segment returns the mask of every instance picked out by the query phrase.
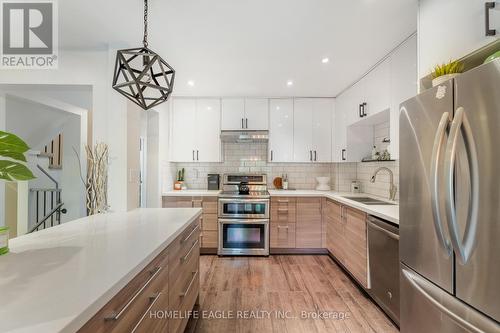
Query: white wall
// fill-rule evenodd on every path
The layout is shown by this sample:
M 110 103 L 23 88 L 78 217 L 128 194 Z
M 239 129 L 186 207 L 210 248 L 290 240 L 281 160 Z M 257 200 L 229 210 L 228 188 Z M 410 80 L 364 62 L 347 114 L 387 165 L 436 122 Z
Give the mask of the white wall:
M 419 0 L 418 25 L 419 71 L 419 79 L 430 73 L 435 65 L 458 59 L 498 39 L 500 26 L 500 10 L 490 10 L 491 28 L 497 28 L 497 37 L 485 37 L 485 17 L 484 0 Z
M 0 226 L 5 226 L 5 214 L 2 212 L 5 212 L 5 185 L 1 179 L 0 182 L 0 213 Z M 5 95 L 0 94 L 0 130 L 4 131 L 5 129 L 5 106 L 6 104 Z
M 6 131 L 15 133 L 24 139 L 34 152 L 28 155 L 28 165 L 37 178 L 29 182 L 29 188 L 54 188 L 55 184 L 36 167 L 38 163 L 58 182 L 62 192 L 62 198 L 68 213 L 61 216 L 62 223 L 86 216 L 85 201 L 85 188 L 80 178 L 79 167 L 79 162 L 73 148 L 81 155 L 87 139 L 87 129 L 86 112 L 77 114 L 28 100 L 21 99 L 7 95 L 6 102 Z M 45 146 L 61 132 L 63 136 L 62 169 L 49 169 L 49 159 L 36 157 L 36 152 L 42 151 Z M 35 221 L 35 193 L 29 193 L 30 199 L 29 223 L 31 228 Z M 85 160 L 82 166 L 85 171 Z
M 59 68 L 55 70 L 0 70 L 0 84 L 31 84 L 76 85 L 90 85 L 92 90 L 92 102 L 91 106 L 92 118 L 92 138 L 94 143 L 104 142 L 109 145 L 110 164 L 109 169 L 109 188 L 108 199 L 111 211 L 125 211 L 127 207 L 127 148 L 125 144 L 127 136 L 127 114 L 126 99 L 111 88 L 113 69 L 116 49 L 109 49 L 100 51 L 75 51 L 59 50 Z

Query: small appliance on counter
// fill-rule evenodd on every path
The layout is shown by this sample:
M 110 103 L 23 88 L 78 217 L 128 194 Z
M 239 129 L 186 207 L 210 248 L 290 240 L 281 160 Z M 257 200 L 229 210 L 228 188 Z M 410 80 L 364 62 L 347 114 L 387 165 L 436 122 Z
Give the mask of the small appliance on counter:
M 316 190 L 321 191 L 330 191 L 331 189 L 330 184 L 329 186 L 330 178 L 331 177 L 316 177 L 316 182 L 317 180 L 318 184 L 316 187 Z
M 208 174 L 207 178 L 208 186 L 208 190 L 219 190 L 220 188 L 220 175 L 218 174 Z

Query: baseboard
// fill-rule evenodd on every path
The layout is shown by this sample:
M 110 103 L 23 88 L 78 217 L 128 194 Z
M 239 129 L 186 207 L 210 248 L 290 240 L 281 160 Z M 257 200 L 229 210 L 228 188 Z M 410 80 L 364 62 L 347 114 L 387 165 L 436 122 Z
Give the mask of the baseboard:
M 293 255 L 323 255 L 328 254 L 328 250 L 323 248 L 271 248 L 270 250 L 270 254 L 275 255 L 288 255 L 286 254 Z

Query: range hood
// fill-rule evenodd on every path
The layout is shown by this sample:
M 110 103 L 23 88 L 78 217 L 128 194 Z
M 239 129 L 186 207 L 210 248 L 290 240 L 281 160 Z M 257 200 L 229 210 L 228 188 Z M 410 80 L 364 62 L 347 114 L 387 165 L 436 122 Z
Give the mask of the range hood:
M 269 139 L 269 135 L 268 131 L 258 130 L 249 131 L 231 130 L 222 130 L 220 137 L 222 142 L 229 143 L 267 143 Z

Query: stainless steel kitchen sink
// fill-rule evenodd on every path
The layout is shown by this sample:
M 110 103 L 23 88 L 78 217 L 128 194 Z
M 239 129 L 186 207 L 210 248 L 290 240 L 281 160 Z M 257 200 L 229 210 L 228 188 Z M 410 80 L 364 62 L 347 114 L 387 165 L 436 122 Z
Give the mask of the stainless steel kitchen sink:
M 347 196 L 343 196 L 343 198 L 351 200 L 367 205 L 395 205 L 395 203 L 393 203 L 376 199 L 368 197 L 357 197 Z

